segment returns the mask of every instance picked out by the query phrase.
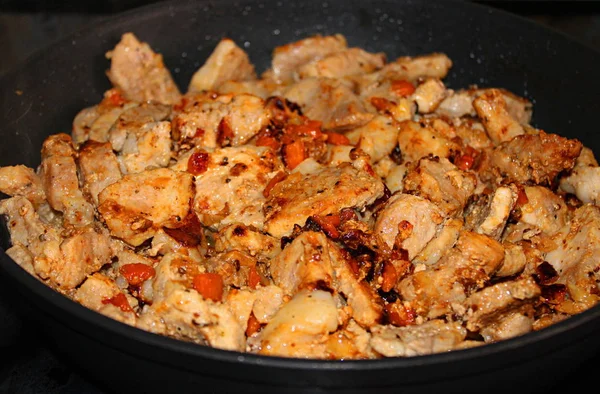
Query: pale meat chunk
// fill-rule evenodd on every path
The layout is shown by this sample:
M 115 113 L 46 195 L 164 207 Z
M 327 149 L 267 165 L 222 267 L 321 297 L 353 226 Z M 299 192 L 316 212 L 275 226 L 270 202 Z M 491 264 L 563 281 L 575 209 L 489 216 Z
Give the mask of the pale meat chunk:
M 445 54 L 439 53 L 433 53 L 425 55 L 412 57 L 407 56 L 398 58 L 394 61 L 387 64 L 380 70 L 369 74 L 359 76 L 355 78 L 360 92 L 370 89 L 374 85 L 386 80 L 405 80 L 414 82 L 421 78 L 432 78 L 443 79 L 447 74 L 452 65 L 452 61 Z
M 465 302 L 465 306 L 468 312 L 466 316 L 466 328 L 475 332 L 482 330 L 487 334 L 488 340 L 504 339 L 513 336 L 519 335 L 530 331 L 533 321 L 532 315 L 533 309 L 532 307 L 541 294 L 540 288 L 532 277 L 526 277 L 520 279 L 494 284 L 472 294 Z M 508 324 L 514 317 L 511 315 L 516 312 L 529 314 L 527 322 L 519 319 Z M 507 332 L 499 332 L 503 329 Z
M 160 227 L 177 227 L 178 222 L 185 218 L 190 210 L 190 202 L 194 195 L 193 176 L 187 173 L 174 171 L 164 168 L 126 175 L 118 181 L 106 187 L 99 195 L 98 200 L 99 204 L 98 210 L 113 236 L 117 237 L 134 246 L 139 245 L 147 239 L 152 237 Z
M 262 286 L 252 293 L 256 296 L 256 298 L 252 308 L 252 312 L 256 318 L 261 324 L 265 324 L 270 321 L 285 302 L 285 294 L 282 289 L 274 285 L 269 285 L 267 286 Z
M 458 322 L 450 323 L 445 323 L 441 320 L 433 320 L 416 326 L 397 327 L 389 326 L 376 326 L 371 329 L 372 336 L 370 340 L 370 344 L 375 352 L 387 357 L 408 357 L 431 354 L 450 351 L 457 347 L 465 340 L 467 332 L 465 328 Z
M 33 169 L 22 165 L 17 165 L 15 166 L 10 166 L 0 167 L 0 192 L 4 193 L 10 196 L 22 196 L 28 199 L 35 207 L 45 202 L 46 197 L 40 177 L 35 173 Z
M 327 358 L 326 343 L 327 335 L 338 328 L 338 313 L 334 299 L 330 293 L 320 290 L 310 291 L 304 290 L 295 294 L 293 298 L 279 310 L 258 336 L 258 346 L 254 351 L 260 354 L 286 357 Z
M 477 116 L 477 112 L 474 107 L 474 100 L 481 95 L 485 95 L 484 100 L 492 99 L 487 106 L 481 103 L 475 105 L 482 106 L 481 110 L 486 111 L 491 109 L 489 104 L 500 104 L 494 108 L 498 111 L 490 113 L 501 114 L 505 117 L 507 112 L 512 119 L 521 125 L 527 125 L 531 121 L 532 113 L 532 104 L 529 100 L 515 95 L 507 90 L 498 88 L 492 89 L 470 89 L 455 91 L 442 101 L 435 112 L 440 115 L 459 118 L 467 115 L 473 117 Z M 498 121 L 502 118 L 496 118 Z M 512 124 L 509 118 L 508 122 Z
M 421 114 L 427 114 L 433 112 L 440 104 L 447 94 L 444 84 L 439 79 L 433 78 L 429 78 L 417 86 L 414 93 L 411 95 L 417 105 L 418 111 Z
M 432 155 L 442 158 L 448 158 L 453 151 L 460 151 L 460 145 L 445 137 L 429 125 L 423 122 L 417 122 L 410 120 L 400 123 L 400 130 L 398 134 L 398 143 L 404 160 L 414 162 L 425 156 Z
M 211 153 L 207 153 L 206 170 L 195 177 L 195 186 L 196 190 L 193 203 L 194 210 L 203 224 L 217 230 L 230 224 L 239 223 L 259 229 L 263 228 L 264 219 L 263 210 L 265 199 L 263 191 L 270 179 L 282 169 L 282 164 L 270 148 L 247 145 L 242 147 L 232 147 L 219 149 Z
M 382 316 L 382 306 L 378 303 L 377 298 L 373 291 L 366 282 L 359 281 L 350 266 L 347 258 L 333 241 L 327 240 L 329 255 L 334 272 L 334 288 L 347 299 L 347 303 L 351 310 L 351 316 L 357 323 L 364 327 L 370 327 L 380 321 Z
M 351 48 L 329 54 L 322 58 L 314 60 L 299 67 L 297 71 L 300 78 L 313 77 L 340 78 L 351 75 L 361 74 L 373 72 L 383 67 L 386 60 L 385 54 L 381 53 L 370 53 L 358 48 Z
M 473 102 L 473 106 L 478 115 L 485 127 L 488 135 L 495 145 L 511 140 L 516 136 L 524 134 L 524 130 L 521 124 L 515 119 L 511 115 L 508 111 L 506 102 L 501 92 L 495 89 L 491 89 L 476 98 Z
M 108 234 L 103 232 L 99 232 L 91 228 L 86 228 L 79 231 L 74 235 L 64 240 L 60 246 L 62 257 L 50 262 L 49 277 L 59 288 L 70 289 L 74 288 L 82 282 L 88 275 L 97 271 L 106 264 L 110 263 L 113 253 Z
M 124 96 L 130 100 L 139 102 L 154 101 L 166 104 L 173 104 L 179 101 L 181 94 L 170 73 L 164 64 L 162 55 L 155 53 L 147 43 L 140 42 L 133 33 L 125 33 L 113 50 L 107 53 L 107 57 L 111 60 L 111 65 L 107 75 L 114 86 L 123 92 Z
M 451 118 L 459 118 L 467 115 L 474 117 L 477 115 L 473 106 L 473 92 L 470 90 L 462 90 L 458 91 L 452 91 L 447 97 L 442 100 L 437 108 L 436 107 L 435 113 L 439 115 Z
M 588 147 L 583 147 L 577 159 L 574 167 L 570 173 L 565 176 L 561 177 L 559 185 L 560 189 L 568 193 L 575 194 L 583 203 L 591 203 L 597 205 L 600 203 L 600 169 L 592 151 Z
M 186 95 L 183 100 L 184 105 L 180 112 L 175 113 L 172 120 L 175 137 L 180 140 L 192 140 L 196 146 L 211 150 L 219 147 L 243 145 L 255 135 L 261 128 L 269 123 L 271 114 L 265 107 L 264 100 L 250 94 L 228 95 L 218 95 L 196 94 L 194 95 Z
M 566 285 L 570 299 L 565 300 L 558 308 L 559 311 L 572 314 L 581 312 L 596 304 L 599 300 L 598 292 L 600 252 L 600 208 L 590 204 L 586 204 L 574 211 L 571 221 L 560 231 L 564 235 L 556 240 L 558 247 L 554 250 L 546 254 L 545 259 L 555 269 L 559 276 L 557 282 Z
M 403 192 L 417 195 L 428 199 L 433 202 L 441 209 L 445 216 L 452 216 L 461 214 L 469 198 L 474 191 L 477 184 L 477 180 L 474 174 L 459 169 L 445 158 L 436 159 L 430 158 L 422 158 L 414 169 L 408 171 L 403 182 L 404 183 Z
M 29 200 L 21 196 L 17 196 L 0 201 L 0 214 L 5 215 L 7 219 L 6 225 L 10 233 L 10 238 L 12 245 L 22 245 L 29 248 L 33 253 L 40 252 L 36 247 L 40 242 L 40 239 L 59 239 L 57 231 L 41 221 L 40 217 Z
M 107 90 L 104 94 L 104 99 L 100 104 L 85 108 L 78 113 L 74 118 L 72 125 L 72 136 L 74 144 L 78 145 L 88 140 L 100 142 L 104 142 L 108 141 L 109 135 L 109 131 L 123 112 L 140 105 L 138 103 L 129 101 L 122 98 L 119 91 L 115 88 Z
M 518 274 L 524 270 L 527 264 L 527 257 L 525 253 L 524 248 L 519 244 L 507 242 L 503 242 L 503 246 L 505 250 L 505 254 L 504 259 L 501 266 L 495 274 L 495 276 L 499 277 L 503 277 L 512 276 Z
M 215 250 L 219 252 L 239 250 L 244 252 L 259 259 L 268 260 L 273 258 L 281 252 L 280 240 L 246 226 L 242 224 L 237 223 L 223 227 L 219 232 L 216 238 L 215 245 Z
M 253 66 L 250 61 L 246 52 L 240 48 L 230 39 L 224 37 L 217 45 L 202 67 L 195 72 L 192 77 L 188 87 L 188 92 L 197 92 L 205 90 L 214 90 L 227 81 L 242 81 L 256 79 L 256 74 Z
M 359 281 L 351 269 L 347 260 L 335 244 L 327 239 L 323 233 L 309 231 L 301 234 L 288 245 L 283 250 L 270 264 L 270 272 L 276 285 L 288 294 L 293 294 L 303 289 L 328 289 L 333 290 L 344 295 L 351 310 L 350 314 L 355 321 L 363 326 L 368 327 L 378 322 L 381 318 L 382 308 L 375 300 L 375 295 L 368 285 Z
M 16 263 L 24 269 L 30 274 L 34 277 L 37 278 L 34 267 L 34 256 L 23 244 L 17 243 L 5 250 L 6 255 L 8 256 Z
M 141 172 L 147 169 L 166 167 L 169 163 L 171 156 L 171 126 L 170 122 L 164 121 L 163 122 L 149 123 L 145 124 L 134 132 L 128 134 L 118 158 L 124 173 L 128 174 Z
M 240 94 L 250 94 L 261 98 L 265 100 L 275 95 L 275 91 L 279 86 L 267 80 L 251 80 L 249 81 L 227 81 L 219 85 L 219 87 L 215 90 L 220 94 L 224 95 L 231 94 L 239 95 Z
M 491 275 L 499 269 L 504 257 L 504 251 L 501 244 L 486 236 L 467 231 L 462 231 L 456 245 L 435 264 L 427 267 L 423 270 L 416 271 L 410 276 L 403 279 L 397 284 L 396 289 L 403 298 L 418 314 L 430 318 L 434 318 L 453 313 L 461 315 L 467 312 L 462 305 L 469 293 L 486 285 Z
M 497 146 L 490 154 L 489 159 L 493 175 L 499 176 L 509 181 L 524 183 L 547 184 L 553 182 L 556 176 L 563 171 L 572 169 L 583 145 L 576 139 L 570 140 L 555 134 L 548 134 L 540 130 L 539 134 L 527 134 L 518 136 Z
M 334 274 L 330 256 L 327 247 L 327 240 L 324 234 L 320 232 L 309 232 L 303 233 L 297 237 L 288 245 L 283 249 L 281 253 L 270 262 L 270 272 L 274 282 L 278 286 L 288 294 L 294 294 L 303 289 L 312 289 L 316 288 L 327 289 L 332 289 L 333 286 Z
M 404 222 L 408 222 L 412 230 L 408 236 L 401 241 L 401 245 L 408 253 L 409 259 L 413 259 L 427 244 L 436 234 L 439 225 L 443 222 L 444 216 L 442 211 L 433 203 L 421 197 L 415 196 L 408 194 L 396 194 L 389 199 L 383 209 L 378 215 L 377 219 L 374 226 L 374 233 L 378 235 L 389 247 L 393 247 L 396 242 L 396 238 L 399 232 L 399 227 Z
M 497 187 L 492 196 L 487 196 L 481 199 L 468 208 L 467 221 L 471 229 L 475 232 L 489 236 L 499 241 L 506 227 L 508 220 L 517 200 L 518 194 L 517 188 L 513 185 Z
M 443 255 L 453 247 L 456 243 L 463 227 L 463 223 L 462 219 L 452 218 L 446 221 L 438 230 L 435 236 L 423 249 L 420 253 L 416 255 L 412 261 L 415 265 L 419 264 L 432 265 L 438 262 Z
M 92 223 L 94 219 L 94 208 L 84 197 L 79 187 L 79 182 L 75 160 L 76 153 L 72 145 L 71 137 L 65 134 L 55 134 L 45 140 L 42 150 L 42 162 L 40 168 L 40 176 L 48 202 L 53 209 L 63 213 L 64 225 L 79 227 Z
M 520 207 L 521 211 L 520 222 L 536 227 L 544 233 L 551 236 L 559 232 L 568 221 L 568 210 L 566 204 L 562 198 L 554 193 L 550 189 L 540 186 L 531 186 L 524 189 L 528 201 Z
M 170 336 L 222 349 L 240 351 L 245 350 L 245 339 L 242 327 L 234 315 L 226 305 L 204 299 L 196 290 L 186 289 L 182 284 L 170 284 L 165 296 L 159 301 L 143 311 L 137 323 L 137 327 L 152 332 Z
M 378 115 L 366 124 L 351 131 L 346 134 L 352 144 L 361 149 L 371 157 L 371 161 L 375 163 L 392 153 L 397 144 L 398 134 L 398 125 L 393 120 L 386 116 Z
M 365 108 L 362 102 L 352 89 L 338 79 L 322 78 L 307 78 L 290 86 L 282 92 L 283 96 L 290 101 L 298 104 L 301 108 L 304 115 L 311 119 L 322 121 L 324 129 L 337 129 L 344 130 L 354 128 L 363 125 L 373 118 L 374 115 Z
M 111 279 L 99 273 L 95 273 L 87 278 L 75 292 L 73 298 L 76 301 L 89 308 L 114 319 L 130 325 L 135 326 L 136 316 L 133 308 L 138 306 L 137 301 L 134 297 L 126 295 L 130 308 L 129 310 L 123 310 L 123 308 L 116 307 L 109 302 L 110 299 L 123 293 Z
M 109 185 L 121 179 L 121 172 L 117 158 L 112 149 L 110 143 L 102 143 L 89 140 L 80 147 L 78 159 L 78 163 L 83 184 L 83 192 L 90 197 L 91 200 L 97 207 L 98 203 L 98 194 Z
M 327 36 L 316 35 L 298 41 L 281 46 L 275 48 L 272 54 L 272 59 L 271 68 L 262 76 L 272 79 L 278 83 L 286 84 L 294 80 L 296 70 L 301 66 L 315 59 L 319 59 L 330 54 L 338 52 L 347 49 L 346 37 L 339 35 Z
M 344 163 L 334 168 L 325 168 L 313 174 L 305 175 L 296 172 L 274 186 L 264 206 L 265 218 L 265 231 L 276 237 L 288 236 L 296 224 L 302 226 L 310 215 L 325 215 L 338 212 L 343 208 L 351 207 L 361 209 L 370 204 L 383 195 L 384 187 L 382 182 L 363 171 L 358 170 L 348 163 Z
M 390 116 L 395 120 L 399 122 L 411 119 L 415 115 L 417 108 L 415 102 L 411 97 L 406 95 L 394 88 L 395 81 L 384 80 L 383 82 L 374 83 L 371 87 L 360 92 L 360 97 L 366 108 L 369 112 L 377 112 L 386 116 Z
M 167 119 L 171 112 L 170 106 L 154 103 L 143 103 L 134 107 L 128 108 L 121 112 L 109 130 L 108 139 L 115 151 L 121 151 L 128 139 L 135 139 L 138 134 L 143 134 L 140 131 L 145 125 L 150 124 L 158 123 Z
M 499 316 L 480 330 L 480 334 L 487 343 L 508 339 L 522 335 L 532 331 L 534 326 L 534 320 L 531 309 L 524 312 L 520 311 L 508 312 Z

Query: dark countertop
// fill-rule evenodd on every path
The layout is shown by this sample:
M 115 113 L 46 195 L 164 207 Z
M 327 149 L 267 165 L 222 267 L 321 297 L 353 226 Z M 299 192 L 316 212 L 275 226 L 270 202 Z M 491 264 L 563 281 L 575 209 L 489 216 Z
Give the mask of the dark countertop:
M 0 0 L 0 75 L 23 60 L 37 50 L 82 27 L 133 7 L 156 1 L 126 0 L 87 1 L 15 0 Z M 44 339 L 25 326 L 0 302 L 0 319 L 3 325 L 0 334 L 0 358 L 0 393 L 40 394 L 106 394 L 107 392 L 90 383 L 69 365 L 55 355 L 44 343 Z M 517 14 L 563 32 L 586 45 L 600 51 L 600 2 L 556 1 L 479 1 L 486 4 Z M 570 376 L 552 392 L 572 392 L 594 382 L 594 372 L 600 365 L 600 355 L 589 362 Z M 3 295 L 0 288 L 0 300 Z

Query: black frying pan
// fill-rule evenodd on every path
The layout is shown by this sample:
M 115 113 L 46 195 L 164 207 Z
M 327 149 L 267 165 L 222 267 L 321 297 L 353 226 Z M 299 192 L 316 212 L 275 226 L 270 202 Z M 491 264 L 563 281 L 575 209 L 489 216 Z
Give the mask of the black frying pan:
M 161 54 L 182 90 L 222 36 L 228 36 L 246 47 L 259 72 L 267 68 L 273 47 L 316 33 L 343 33 L 351 45 L 388 53 L 389 58 L 438 51 L 446 52 L 455 64 L 445 83 L 454 88 L 474 84 L 503 87 L 534 100 L 534 125 L 547 131 L 581 139 L 583 143 L 600 153 L 596 116 L 600 113 L 600 81 L 594 73 L 600 68 L 600 54 L 551 31 L 503 12 L 464 2 L 377 1 L 367 2 L 335 0 L 287 2 L 283 0 L 239 1 L 222 0 L 217 2 L 201 1 L 167 2 L 129 12 L 80 32 L 35 55 L 0 81 L 0 107 L 2 142 L 0 146 L 0 165 L 38 165 L 42 141 L 51 133 L 70 132 L 73 116 L 83 107 L 97 103 L 109 85 L 104 73 L 109 65 L 103 54 L 117 43 L 122 33 L 130 30 Z M 54 345 L 92 378 L 115 391 L 131 393 L 245 392 L 275 393 L 324 392 L 356 393 L 369 392 L 419 393 L 428 392 L 483 392 L 498 389 L 525 392 L 542 391 L 578 364 L 586 360 L 600 348 L 600 306 L 539 332 L 484 347 L 414 358 L 355 361 L 321 361 L 272 358 L 219 350 L 173 340 L 129 327 L 87 309 L 44 286 L 11 261 L 2 251 L 0 255 L 0 278 L 23 315 L 52 341 Z M 5 229 L 1 240 L 5 249 L 9 242 Z

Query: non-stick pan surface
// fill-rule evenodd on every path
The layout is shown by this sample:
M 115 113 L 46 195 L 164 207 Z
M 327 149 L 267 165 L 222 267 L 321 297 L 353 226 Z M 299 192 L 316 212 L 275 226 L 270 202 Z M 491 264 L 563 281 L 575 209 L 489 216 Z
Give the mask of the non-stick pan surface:
M 123 32 L 132 31 L 161 54 L 182 90 L 222 36 L 231 38 L 248 51 L 259 72 L 267 68 L 273 47 L 314 34 L 344 33 L 350 45 L 387 53 L 389 58 L 443 51 L 455 62 L 446 84 L 457 88 L 472 85 L 504 87 L 535 102 L 533 124 L 545 131 L 578 138 L 598 153 L 600 141 L 596 134 L 596 117 L 600 110 L 600 80 L 594 74 L 600 67 L 600 54 L 561 35 L 504 12 L 465 2 L 395 1 L 235 1 L 170 1 L 131 11 L 81 31 L 35 55 L 0 81 L 0 165 L 38 165 L 42 141 L 51 133 L 70 132 L 72 118 L 81 108 L 97 103 L 109 85 L 104 73 L 109 64 L 103 54 L 114 47 Z M 541 331 L 480 348 L 412 358 L 359 361 L 329 361 L 270 358 L 218 350 L 169 339 L 126 326 L 89 310 L 52 291 L 13 263 L 2 251 L 8 246 L 8 234 L 3 232 L 0 259 L 0 278 L 22 315 L 89 376 L 110 390 L 129 393 L 246 392 L 276 393 L 323 392 L 357 393 L 362 392 L 475 392 L 503 390 L 533 392 L 545 389 L 600 348 L 600 306 Z

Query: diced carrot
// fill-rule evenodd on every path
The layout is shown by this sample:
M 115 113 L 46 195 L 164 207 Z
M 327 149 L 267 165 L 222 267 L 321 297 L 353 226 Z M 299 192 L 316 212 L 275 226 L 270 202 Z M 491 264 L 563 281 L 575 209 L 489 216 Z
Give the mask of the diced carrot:
M 254 266 L 250 268 L 248 280 L 248 286 L 254 289 L 260 284 L 261 278 L 257 270 Z
M 294 134 L 301 136 L 309 136 L 316 139 L 321 137 L 323 134 L 321 128 L 322 122 L 314 120 L 310 120 L 306 119 L 303 123 L 297 125 L 291 124 L 286 127 L 286 131 L 289 133 Z
M 284 156 L 286 164 L 289 169 L 293 169 L 303 161 L 306 159 L 305 145 L 300 139 L 289 144 L 284 146 Z
M 255 316 L 252 312 L 248 320 L 246 332 L 245 332 L 247 337 L 249 337 L 256 332 L 261 328 L 261 324 L 260 323 Z
M 269 196 L 271 191 L 275 185 L 283 180 L 287 177 L 286 173 L 282 171 L 279 171 L 274 177 L 270 179 L 265 188 L 263 191 L 263 196 L 266 198 L 270 197 Z
M 208 168 L 209 158 L 209 153 L 202 151 L 196 151 L 190 156 L 188 160 L 187 171 L 194 175 L 199 175 L 205 172 Z
M 524 205 L 528 203 L 528 198 L 525 191 L 524 187 L 521 185 L 518 186 L 518 191 L 516 203 L 516 207 L 519 207 Z
M 459 156 L 456 160 L 455 164 L 460 170 L 465 171 L 471 169 L 474 163 L 474 157 L 469 155 L 464 154 L 464 155 Z
M 336 227 L 340 225 L 340 215 L 332 215 L 326 216 L 318 215 L 314 215 L 313 218 L 317 223 L 330 238 L 335 239 L 339 238 L 340 234 Z
M 384 292 L 388 292 L 393 289 L 396 284 L 398 280 L 398 275 L 397 271 L 392 263 L 385 261 L 383 267 L 382 278 L 383 280 L 381 288 Z
M 402 303 L 398 303 L 389 304 L 385 306 L 385 310 L 390 323 L 396 326 L 405 326 L 409 325 L 414 324 L 416 316 L 415 311 L 410 308 L 405 307 Z
M 217 131 L 217 143 L 222 147 L 231 145 L 231 143 L 235 135 L 229 124 L 226 119 L 227 118 L 222 118 L 218 126 Z
M 255 144 L 257 145 L 255 146 L 264 146 L 269 147 L 276 151 L 277 150 L 279 149 L 280 145 L 279 141 L 274 137 L 269 135 L 259 135 L 256 140 Z
M 193 279 L 193 285 L 194 289 L 198 291 L 205 299 L 210 299 L 214 301 L 222 301 L 223 291 L 224 285 L 222 277 L 218 274 L 214 273 L 202 273 L 197 275 Z
M 111 304 L 120 308 L 122 311 L 127 312 L 132 312 L 133 310 L 129 304 L 125 294 L 121 293 L 120 293 L 115 296 L 110 298 L 104 299 L 102 301 L 103 304 Z
M 184 97 L 180 100 L 181 101 L 173 106 L 173 111 L 177 112 L 181 112 L 187 105 L 188 99 L 185 97 Z
M 414 93 L 415 89 L 414 85 L 408 81 L 404 80 L 397 80 L 392 82 L 392 88 L 393 92 L 399 96 L 404 97 L 409 96 Z
M 351 145 L 351 143 L 349 139 L 344 135 L 339 133 L 331 132 L 326 132 L 327 139 L 327 143 L 329 143 L 333 145 Z
M 148 265 L 140 263 L 135 263 L 131 264 L 126 264 L 121 267 L 119 271 L 127 281 L 130 285 L 137 286 L 141 285 L 145 281 L 155 276 L 155 272 L 154 268 Z
M 109 99 L 110 104 L 114 106 L 122 106 L 126 101 L 122 96 L 120 91 L 116 89 L 111 89 L 108 97 Z

